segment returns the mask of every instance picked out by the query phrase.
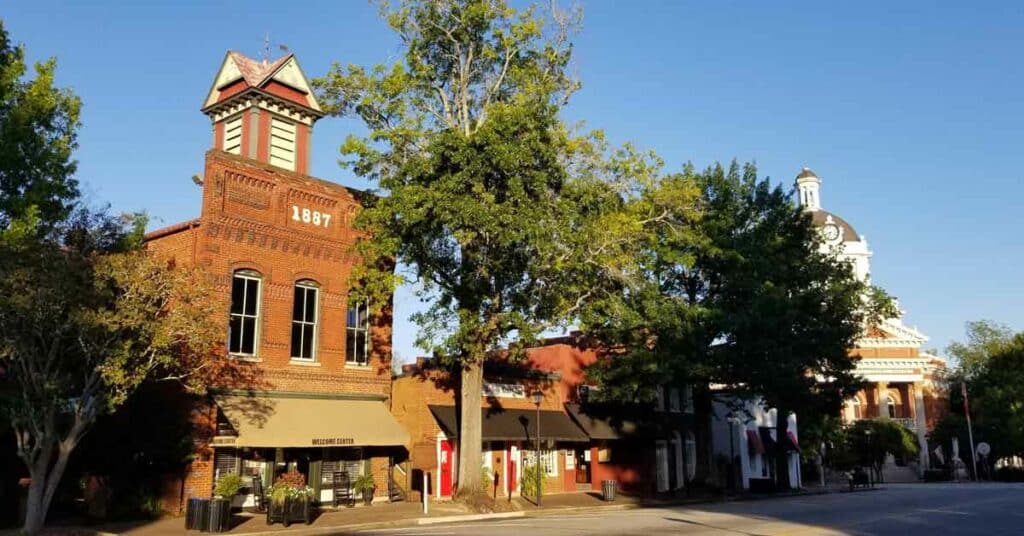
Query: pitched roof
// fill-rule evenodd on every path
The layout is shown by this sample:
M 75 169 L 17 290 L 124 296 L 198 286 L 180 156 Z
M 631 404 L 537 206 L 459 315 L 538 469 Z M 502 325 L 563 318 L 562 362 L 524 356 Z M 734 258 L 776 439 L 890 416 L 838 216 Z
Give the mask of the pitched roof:
M 314 112 L 315 116 L 323 116 L 322 111 L 309 83 L 294 54 L 289 53 L 271 62 L 262 62 L 235 51 L 228 51 L 208 93 L 202 108 L 205 113 L 222 102 L 226 102 L 236 95 L 248 92 L 253 89 L 265 95 L 271 95 L 302 106 Z
M 289 59 L 294 55 L 290 53 L 272 62 L 264 63 L 248 57 L 241 53 L 236 51 L 229 51 L 228 53 L 235 62 L 244 79 L 248 85 L 255 87 L 262 85 L 279 68 Z

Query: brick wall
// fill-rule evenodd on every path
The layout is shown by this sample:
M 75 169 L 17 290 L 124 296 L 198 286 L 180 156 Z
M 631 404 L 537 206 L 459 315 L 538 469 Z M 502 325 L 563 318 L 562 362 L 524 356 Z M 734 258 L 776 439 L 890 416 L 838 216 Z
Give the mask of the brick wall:
M 148 234 L 146 247 L 183 265 L 198 265 L 205 270 L 224 314 L 225 354 L 233 272 L 244 269 L 260 273 L 261 289 L 258 351 L 251 365 L 260 369 L 259 385 L 237 385 L 263 391 L 378 395 L 386 399 L 391 395 L 391 303 L 381 304 L 371 321 L 370 334 L 371 347 L 368 365 L 346 364 L 346 314 L 349 304 L 350 274 L 359 261 L 353 246 L 361 234 L 351 226 L 360 206 L 359 192 L 329 182 L 216 150 L 207 152 L 200 218 Z M 314 280 L 319 289 L 315 359 L 311 363 L 291 360 L 291 335 L 294 286 L 299 280 Z M 193 417 L 196 456 L 184 477 L 183 496 L 209 496 L 213 477 L 213 457 L 209 442 L 215 428 L 212 408 L 198 402 Z M 378 466 L 387 464 L 387 458 L 373 458 L 375 477 Z M 378 482 L 378 494 L 386 494 L 386 478 Z

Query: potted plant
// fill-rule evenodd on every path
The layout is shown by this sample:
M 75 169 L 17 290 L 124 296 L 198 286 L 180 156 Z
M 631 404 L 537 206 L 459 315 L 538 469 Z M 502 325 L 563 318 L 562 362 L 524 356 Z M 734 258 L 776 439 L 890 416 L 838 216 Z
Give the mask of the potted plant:
M 214 497 L 211 501 L 210 506 L 208 527 L 211 532 L 224 532 L 230 529 L 230 525 L 232 502 L 234 498 L 240 491 L 242 487 L 242 481 L 240 476 L 236 474 L 227 474 L 218 479 L 214 488 Z
M 375 483 L 371 474 L 364 474 L 356 478 L 353 484 L 353 489 L 355 493 L 362 494 L 365 505 L 369 505 L 372 503 L 375 487 Z
M 312 503 L 313 489 L 306 485 L 305 476 L 296 471 L 290 471 L 279 476 L 269 491 L 269 502 L 267 510 L 267 525 L 280 521 L 286 528 L 292 522 L 303 522 L 308 525 L 312 522 Z

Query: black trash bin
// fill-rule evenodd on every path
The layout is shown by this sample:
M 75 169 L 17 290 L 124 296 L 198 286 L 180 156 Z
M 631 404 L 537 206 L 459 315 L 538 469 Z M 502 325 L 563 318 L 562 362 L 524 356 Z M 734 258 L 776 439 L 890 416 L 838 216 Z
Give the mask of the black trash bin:
M 186 530 L 197 530 L 204 531 L 208 530 L 210 518 L 210 499 L 190 497 L 187 502 L 186 507 L 186 522 L 185 526 Z
M 617 482 L 616 480 L 602 480 L 602 494 L 603 500 L 608 501 L 614 501 L 616 496 Z
M 226 532 L 230 529 L 231 511 L 231 500 L 220 498 L 215 498 L 209 502 L 209 519 L 208 528 L 209 532 Z

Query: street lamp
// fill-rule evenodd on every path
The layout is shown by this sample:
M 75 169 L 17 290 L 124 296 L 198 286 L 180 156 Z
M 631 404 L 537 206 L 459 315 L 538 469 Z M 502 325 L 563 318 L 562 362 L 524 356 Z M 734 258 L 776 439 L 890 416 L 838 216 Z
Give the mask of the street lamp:
M 536 407 L 536 423 L 535 446 L 535 469 L 536 475 L 535 479 L 536 489 L 536 504 L 538 508 L 541 506 L 541 495 L 542 477 L 540 459 L 540 406 L 543 399 L 543 393 L 540 391 L 535 391 L 532 395 L 532 400 Z

